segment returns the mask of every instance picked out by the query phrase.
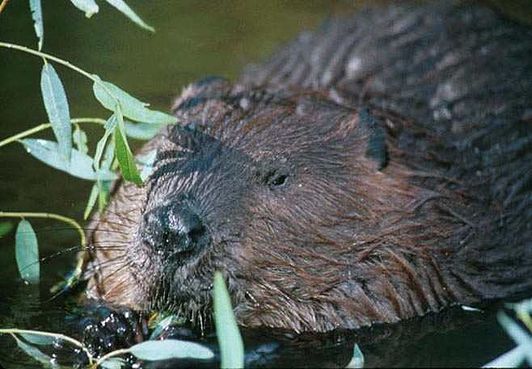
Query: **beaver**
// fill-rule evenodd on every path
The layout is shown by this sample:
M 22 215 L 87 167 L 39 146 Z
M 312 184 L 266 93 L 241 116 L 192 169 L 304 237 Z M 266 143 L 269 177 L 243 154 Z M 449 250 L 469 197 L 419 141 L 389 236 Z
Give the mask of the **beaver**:
M 489 8 L 470 2 L 439 2 L 422 5 L 398 4 L 364 10 L 351 17 L 331 19 L 316 31 L 303 33 L 263 64 L 250 66 L 235 83 L 219 78 L 206 78 L 187 87 L 172 108 L 179 123 L 165 128 L 141 149 L 140 154 L 156 151 L 155 168 L 143 187 L 118 181 L 106 212 L 94 218 L 89 236 L 94 249 L 88 268 L 88 297 L 144 311 L 162 310 L 181 314 L 202 328 L 210 320 L 213 271 L 223 272 L 240 326 L 279 328 L 299 332 L 322 332 L 396 322 L 461 304 L 476 305 L 531 295 L 532 286 L 532 27 L 510 21 Z

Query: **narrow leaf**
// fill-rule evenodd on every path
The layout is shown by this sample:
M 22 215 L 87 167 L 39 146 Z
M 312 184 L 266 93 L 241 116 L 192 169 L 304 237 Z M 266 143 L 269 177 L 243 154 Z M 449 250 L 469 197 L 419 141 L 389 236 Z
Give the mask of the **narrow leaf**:
M 42 10 L 41 0 L 29 0 L 32 17 L 34 24 L 35 32 L 37 36 L 38 40 L 38 49 L 41 50 L 43 45 L 44 31 L 43 23 Z
M 176 325 L 183 322 L 175 315 L 169 315 L 157 323 L 149 338 L 149 340 L 155 340 L 159 339 L 161 334 L 169 327 Z
M 518 346 L 513 349 L 501 355 L 490 362 L 484 365 L 483 368 L 514 368 L 518 367 L 524 362 L 525 356 L 524 347 Z
M 48 165 L 57 169 L 65 172 L 75 177 L 93 181 L 98 179 L 103 180 L 113 180 L 117 178 L 116 174 L 108 170 L 101 170 L 96 173 L 92 167 L 93 159 L 87 155 L 82 153 L 74 149 L 72 151 L 71 161 L 67 161 L 59 152 L 59 148 L 56 142 L 39 139 L 24 139 L 20 141 L 31 155 Z
M 100 366 L 104 369 L 120 369 L 124 367 L 126 363 L 124 359 L 115 357 L 113 359 L 113 357 L 104 361 Z
M 160 124 L 138 123 L 134 123 L 126 121 L 125 124 L 125 128 L 127 136 L 135 139 L 142 140 L 149 140 L 155 136 L 161 129 L 164 125 Z
M 214 279 L 214 314 L 217 337 L 220 348 L 221 360 L 221 368 L 244 368 L 244 350 L 243 343 L 236 321 L 233 311 L 229 294 L 226 287 L 223 276 L 220 272 L 215 272 Z
M 84 213 L 84 220 L 88 219 L 89 216 L 93 209 L 97 199 L 98 199 L 99 187 L 97 183 L 95 183 L 92 188 Z
M 125 180 L 132 182 L 138 185 L 142 185 L 142 180 L 136 166 L 133 155 L 130 149 L 126 138 L 122 113 L 118 105 L 115 113 L 118 123 L 114 131 L 115 154 L 120 166 L 121 172 Z
M 208 348 L 197 343 L 178 340 L 171 339 L 167 340 L 147 341 L 133 346 L 129 349 L 129 352 L 141 360 L 147 360 L 151 361 L 175 359 L 190 358 L 206 360 L 214 357 L 214 353 Z
M 177 119 L 171 115 L 157 111 L 151 110 L 146 107 L 149 105 L 141 101 L 132 96 L 118 87 L 111 83 L 100 80 L 98 76 L 94 76 L 99 80 L 93 84 L 93 91 L 96 98 L 106 109 L 114 112 L 117 104 L 120 104 L 123 116 L 133 120 L 153 124 L 173 124 L 177 122 Z
M 16 340 L 18 347 L 31 357 L 42 364 L 47 368 L 57 368 L 58 366 L 52 358 L 41 351 L 35 347 L 24 342 L 16 338 Z
M 72 144 L 72 132 L 69 109 L 67 98 L 63 85 L 52 65 L 46 62 L 43 66 L 41 77 L 41 89 L 45 108 L 52 126 L 53 131 L 59 144 L 62 155 L 66 158 L 70 159 Z
M 85 12 L 85 16 L 88 18 L 95 14 L 99 12 L 99 8 L 98 6 L 94 0 L 70 0 L 74 6 L 81 10 L 81 11 Z
M 31 284 L 35 284 L 39 283 L 40 277 L 39 253 L 38 248 L 37 238 L 31 224 L 25 220 L 21 220 L 16 231 L 16 260 L 20 275 L 25 280 Z
M 0 238 L 2 238 L 10 232 L 13 228 L 13 224 L 9 222 L 4 222 L 0 223 Z
M 52 345 L 57 339 L 53 337 L 46 335 L 31 333 L 21 333 L 20 336 L 21 336 L 27 341 L 32 344 L 37 345 Z
M 140 27 L 152 32 L 155 32 L 155 29 L 144 22 L 123 0 L 106 0 L 107 2 L 121 12 Z
M 363 368 L 364 366 L 364 356 L 358 344 L 355 344 L 353 350 L 353 354 L 352 358 L 348 364 L 347 364 L 346 368 L 352 369 L 359 368 Z
M 102 138 L 97 143 L 93 166 L 97 171 L 100 167 L 100 162 L 109 137 L 114 131 L 115 126 L 116 128 L 117 120 L 114 113 L 107 121 L 104 126 L 105 132 Z

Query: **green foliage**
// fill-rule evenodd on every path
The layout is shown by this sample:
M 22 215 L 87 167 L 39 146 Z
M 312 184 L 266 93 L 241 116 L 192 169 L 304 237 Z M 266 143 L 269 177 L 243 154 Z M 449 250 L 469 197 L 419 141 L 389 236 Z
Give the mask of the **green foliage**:
M 25 220 L 21 220 L 16 231 L 16 260 L 19 272 L 22 278 L 31 284 L 37 284 L 40 280 L 40 273 L 39 254 L 37 238 L 31 224 Z
M 62 83 L 53 66 L 45 61 L 41 75 L 41 90 L 45 108 L 54 133 L 59 145 L 61 154 L 69 161 L 72 147 L 72 131 L 70 113 L 66 94 Z
M 74 6 L 75 6 L 80 10 L 84 12 L 86 17 L 89 18 L 93 15 L 99 12 L 99 8 L 95 1 L 93 0 L 70 0 Z
M 355 344 L 353 350 L 353 355 L 351 361 L 347 364 L 346 368 L 353 369 L 358 368 L 362 368 L 364 367 L 364 363 L 365 361 L 364 356 L 358 344 Z
M 29 0 L 30 7 L 31 13 L 34 23 L 35 32 L 38 39 L 38 49 L 41 50 L 43 45 L 44 35 L 42 8 L 41 0 Z
M 515 348 L 501 355 L 483 366 L 487 368 L 506 367 L 521 367 L 525 361 L 528 366 L 532 366 L 532 326 L 530 325 L 532 312 L 532 299 L 528 299 L 516 304 L 508 304 L 507 306 L 515 311 L 517 318 L 523 323 L 524 327 L 517 321 L 511 318 L 503 312 L 498 312 L 497 319 L 507 333 L 516 344 Z
M 214 308 L 214 315 L 216 330 L 221 356 L 221 368 L 244 368 L 244 348 L 242 338 L 239 331 L 233 311 L 229 294 L 223 276 L 220 272 L 216 272 L 214 278 L 213 300 Z
M 166 340 L 146 341 L 135 345 L 129 348 L 128 351 L 129 352 L 139 359 L 144 360 L 154 361 L 174 359 L 190 358 L 202 360 L 214 358 L 214 354 L 210 349 L 197 343 L 171 339 Z

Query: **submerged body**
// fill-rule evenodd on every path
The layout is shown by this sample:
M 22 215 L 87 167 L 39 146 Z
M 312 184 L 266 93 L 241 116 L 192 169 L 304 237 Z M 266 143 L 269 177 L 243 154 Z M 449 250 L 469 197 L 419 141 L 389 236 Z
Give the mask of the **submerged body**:
M 474 304 L 529 295 L 532 291 L 532 57 L 532 29 L 506 20 L 488 9 L 469 5 L 431 5 L 420 7 L 405 5 L 369 10 L 349 19 L 332 20 L 314 33 L 306 33 L 280 51 L 266 64 L 250 68 L 236 84 L 213 78 L 190 85 L 174 105 L 178 125 L 166 128 L 142 149 L 142 153 L 157 150 L 155 169 L 143 188 L 118 182 L 107 212 L 93 221 L 90 237 L 95 248 L 90 268 L 89 297 L 142 310 L 166 310 L 186 315 L 194 324 L 203 325 L 211 314 L 211 285 L 215 269 L 225 274 L 239 324 L 289 329 L 299 332 L 357 328 L 375 323 L 390 323 L 436 311 L 455 304 Z

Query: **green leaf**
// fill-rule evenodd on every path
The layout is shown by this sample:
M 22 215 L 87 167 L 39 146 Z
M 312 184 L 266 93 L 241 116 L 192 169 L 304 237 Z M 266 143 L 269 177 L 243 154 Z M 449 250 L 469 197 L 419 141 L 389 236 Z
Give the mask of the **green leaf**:
M 160 124 L 138 123 L 134 123 L 126 121 L 125 124 L 125 128 L 127 136 L 135 139 L 142 140 L 149 140 L 153 138 L 161 129 L 164 125 Z
M 86 133 L 77 125 L 76 124 L 75 129 L 73 135 L 73 141 L 77 148 L 81 153 L 86 154 L 88 153 L 88 148 L 87 143 L 88 141 Z
M 142 102 L 113 84 L 108 82 L 102 81 L 97 75 L 93 76 L 99 80 L 93 84 L 93 91 L 96 98 L 106 109 L 114 112 L 116 108 L 117 103 L 120 104 L 123 116 L 136 121 L 153 124 L 173 124 L 177 122 L 177 119 L 171 115 L 157 111 L 151 110 L 147 108 L 148 104 Z
M 2 238 L 6 235 L 12 230 L 13 226 L 13 224 L 9 222 L 3 222 L 1 223 L 0 224 L 0 238 Z
M 93 159 L 75 149 L 71 150 L 72 156 L 69 162 L 59 153 L 59 148 L 56 142 L 39 139 L 24 139 L 20 141 L 31 155 L 48 165 L 57 169 L 65 172 L 75 177 L 93 181 L 98 179 L 103 180 L 113 180 L 117 178 L 116 174 L 109 170 L 103 169 L 96 173 L 92 167 Z
M 352 369 L 359 368 L 363 368 L 364 366 L 364 356 L 358 344 L 355 344 L 353 350 L 353 355 L 351 361 L 347 364 L 346 368 Z
M 81 11 L 85 12 L 85 16 L 88 18 L 95 14 L 99 12 L 99 8 L 98 6 L 94 0 L 70 0 L 74 6 L 81 10 Z
M 114 7 L 121 12 L 140 27 L 152 32 L 155 32 L 155 29 L 144 22 L 123 0 L 107 0 L 105 1 Z
M 104 126 L 105 132 L 102 138 L 97 143 L 93 166 L 97 171 L 100 167 L 100 162 L 109 137 L 113 133 L 115 126 L 116 128 L 117 120 L 114 113 L 107 121 Z M 109 170 L 109 167 L 103 167 Z
M 123 116 L 118 105 L 115 113 L 118 123 L 115 128 L 114 132 L 115 154 L 120 166 L 121 172 L 125 180 L 132 182 L 138 185 L 142 185 L 142 180 L 136 166 L 133 155 L 129 147 L 125 134 Z
M 524 362 L 525 356 L 524 347 L 519 346 L 501 355 L 490 362 L 484 365 L 483 368 L 514 368 L 518 367 Z
M 52 345 L 57 339 L 57 338 L 46 335 L 37 334 L 33 333 L 21 333 L 20 336 L 21 336 L 27 341 L 32 344 L 37 345 Z
M 214 294 L 213 298 L 214 302 L 214 314 L 217 337 L 220 348 L 221 360 L 221 368 L 244 368 L 244 350 L 242 338 L 239 331 L 233 311 L 229 294 L 226 287 L 223 276 L 220 272 L 215 272 L 214 279 Z
M 65 91 L 62 83 L 52 65 L 45 62 L 41 75 L 41 90 L 45 108 L 54 133 L 59 144 L 62 155 L 66 158 L 70 160 L 72 145 L 72 130 L 68 103 Z
M 106 360 L 102 363 L 100 365 L 101 368 L 106 369 L 120 369 L 124 367 L 126 363 L 124 359 L 115 357 L 113 357 Z
M 141 360 L 146 360 L 153 361 L 173 359 L 191 358 L 204 360 L 213 358 L 214 354 L 210 349 L 197 343 L 178 340 L 170 339 L 168 340 L 146 341 L 129 348 L 129 352 Z
M 45 354 L 35 347 L 24 342 L 16 338 L 17 346 L 22 350 L 28 355 L 48 368 L 57 368 L 58 366 L 53 359 L 49 356 Z
M 97 183 L 95 183 L 92 188 L 91 191 L 86 207 L 84 211 L 84 220 L 88 219 L 89 216 L 93 209 L 97 199 L 98 199 L 99 187 Z
M 31 284 L 35 284 L 39 283 L 40 277 L 40 273 L 39 254 L 37 238 L 31 224 L 25 220 L 21 220 L 16 231 L 16 260 L 20 275 L 25 280 Z
M 41 0 L 29 0 L 32 17 L 34 24 L 35 32 L 38 38 L 38 49 L 41 50 L 43 45 L 44 31 L 43 23 L 42 10 Z
M 175 325 L 183 324 L 183 322 L 180 318 L 175 315 L 169 315 L 157 323 L 149 338 L 149 340 L 155 340 L 159 339 L 159 336 L 169 327 Z

